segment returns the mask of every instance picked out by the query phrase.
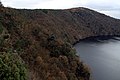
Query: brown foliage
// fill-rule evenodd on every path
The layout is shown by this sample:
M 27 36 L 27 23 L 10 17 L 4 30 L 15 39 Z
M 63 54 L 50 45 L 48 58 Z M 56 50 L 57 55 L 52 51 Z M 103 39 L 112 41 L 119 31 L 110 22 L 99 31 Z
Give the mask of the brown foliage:
M 9 43 L 3 47 L 6 47 L 1 49 L 0 50 L 7 51 L 6 49 L 10 48 L 15 49 L 12 51 L 17 51 L 20 47 L 20 52 L 19 56 L 23 59 L 29 68 L 30 78 L 32 80 L 89 80 L 90 76 L 89 70 L 79 59 L 75 54 L 74 47 L 70 45 L 73 44 L 77 42 L 81 39 L 91 36 L 108 35 L 120 35 L 120 20 L 115 19 L 99 13 L 95 11 L 84 8 L 80 8 L 63 10 L 36 10 L 18 9 L 14 9 L 10 8 L 0 7 L 0 24 L 2 24 L 4 32 L 5 32 L 10 35 L 8 40 L 5 40 Z M 6 39 L 9 36 L 5 36 Z

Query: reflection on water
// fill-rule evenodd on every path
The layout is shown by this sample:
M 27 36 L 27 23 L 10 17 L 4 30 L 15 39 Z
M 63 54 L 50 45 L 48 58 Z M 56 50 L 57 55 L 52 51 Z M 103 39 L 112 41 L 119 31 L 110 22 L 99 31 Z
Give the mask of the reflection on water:
M 81 42 L 76 45 L 75 46 L 76 49 L 78 54 L 79 54 L 81 59 L 91 68 L 92 76 L 94 79 L 95 80 L 120 80 L 120 41 L 118 40 L 114 40 L 112 39 L 110 40 L 98 42 Z

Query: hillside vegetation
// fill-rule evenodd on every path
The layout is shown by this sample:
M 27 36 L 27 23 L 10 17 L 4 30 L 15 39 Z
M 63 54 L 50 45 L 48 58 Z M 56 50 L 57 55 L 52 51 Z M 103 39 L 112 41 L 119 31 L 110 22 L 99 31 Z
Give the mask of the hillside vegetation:
M 77 42 L 81 39 L 92 36 L 112 35 L 116 35 L 116 36 L 120 34 L 120 20 L 116 19 L 113 18 L 89 9 L 80 7 L 81 8 L 77 8 L 62 10 L 55 10 L 35 9 L 37 10 L 19 9 L 9 8 L 1 6 L 0 9 L 0 63 L 2 62 L 4 64 L 0 64 L 0 72 L 0 78 L 2 78 L 2 74 L 3 72 L 5 76 L 4 70 L 7 70 L 2 67 L 1 66 L 3 66 L 7 65 L 10 69 L 11 71 L 15 66 L 16 68 L 15 69 L 19 71 L 12 70 L 18 73 L 14 74 L 11 74 L 13 72 L 9 71 L 10 75 L 8 75 L 12 77 L 8 77 L 7 80 L 86 80 L 90 80 L 90 71 L 87 66 L 80 61 L 72 44 L 76 43 Z M 13 76 L 17 76 L 14 79 L 13 78 Z M 6 61 L 4 57 L 8 59 Z M 17 58 L 13 58 L 11 57 L 16 57 Z M 7 79 L 3 79 L 1 80 L 5 80 Z M 10 62 L 13 61 L 13 63 Z

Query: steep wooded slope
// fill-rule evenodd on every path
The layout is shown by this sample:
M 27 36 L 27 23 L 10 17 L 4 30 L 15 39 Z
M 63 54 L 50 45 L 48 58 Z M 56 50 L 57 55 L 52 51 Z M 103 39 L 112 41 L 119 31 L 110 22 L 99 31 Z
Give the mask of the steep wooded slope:
M 90 10 L 86 8 L 77 8 L 62 10 L 43 10 L 45 9 L 39 10 L 17 9 L 10 8 L 0 7 L 0 34 L 1 39 L 4 43 L 5 44 L 1 45 L 0 50 L 2 52 L 6 52 L 10 49 L 12 53 L 17 53 L 18 56 L 22 58 L 22 60 L 26 63 L 28 70 L 29 76 L 29 80 L 89 80 L 90 78 L 90 74 L 88 68 L 80 61 L 78 55 L 77 57 L 75 53 L 76 53 L 71 44 L 75 43 L 81 39 L 92 36 L 109 35 L 119 35 L 120 33 L 120 20 L 118 20 L 92 10 Z

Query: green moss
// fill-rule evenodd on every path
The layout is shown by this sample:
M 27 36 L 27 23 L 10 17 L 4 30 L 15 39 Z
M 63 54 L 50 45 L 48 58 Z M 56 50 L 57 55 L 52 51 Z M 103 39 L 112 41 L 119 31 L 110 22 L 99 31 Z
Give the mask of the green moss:
M 27 80 L 27 70 L 25 66 L 22 61 L 17 55 L 9 53 L 0 53 L 0 79 L 3 80 Z

